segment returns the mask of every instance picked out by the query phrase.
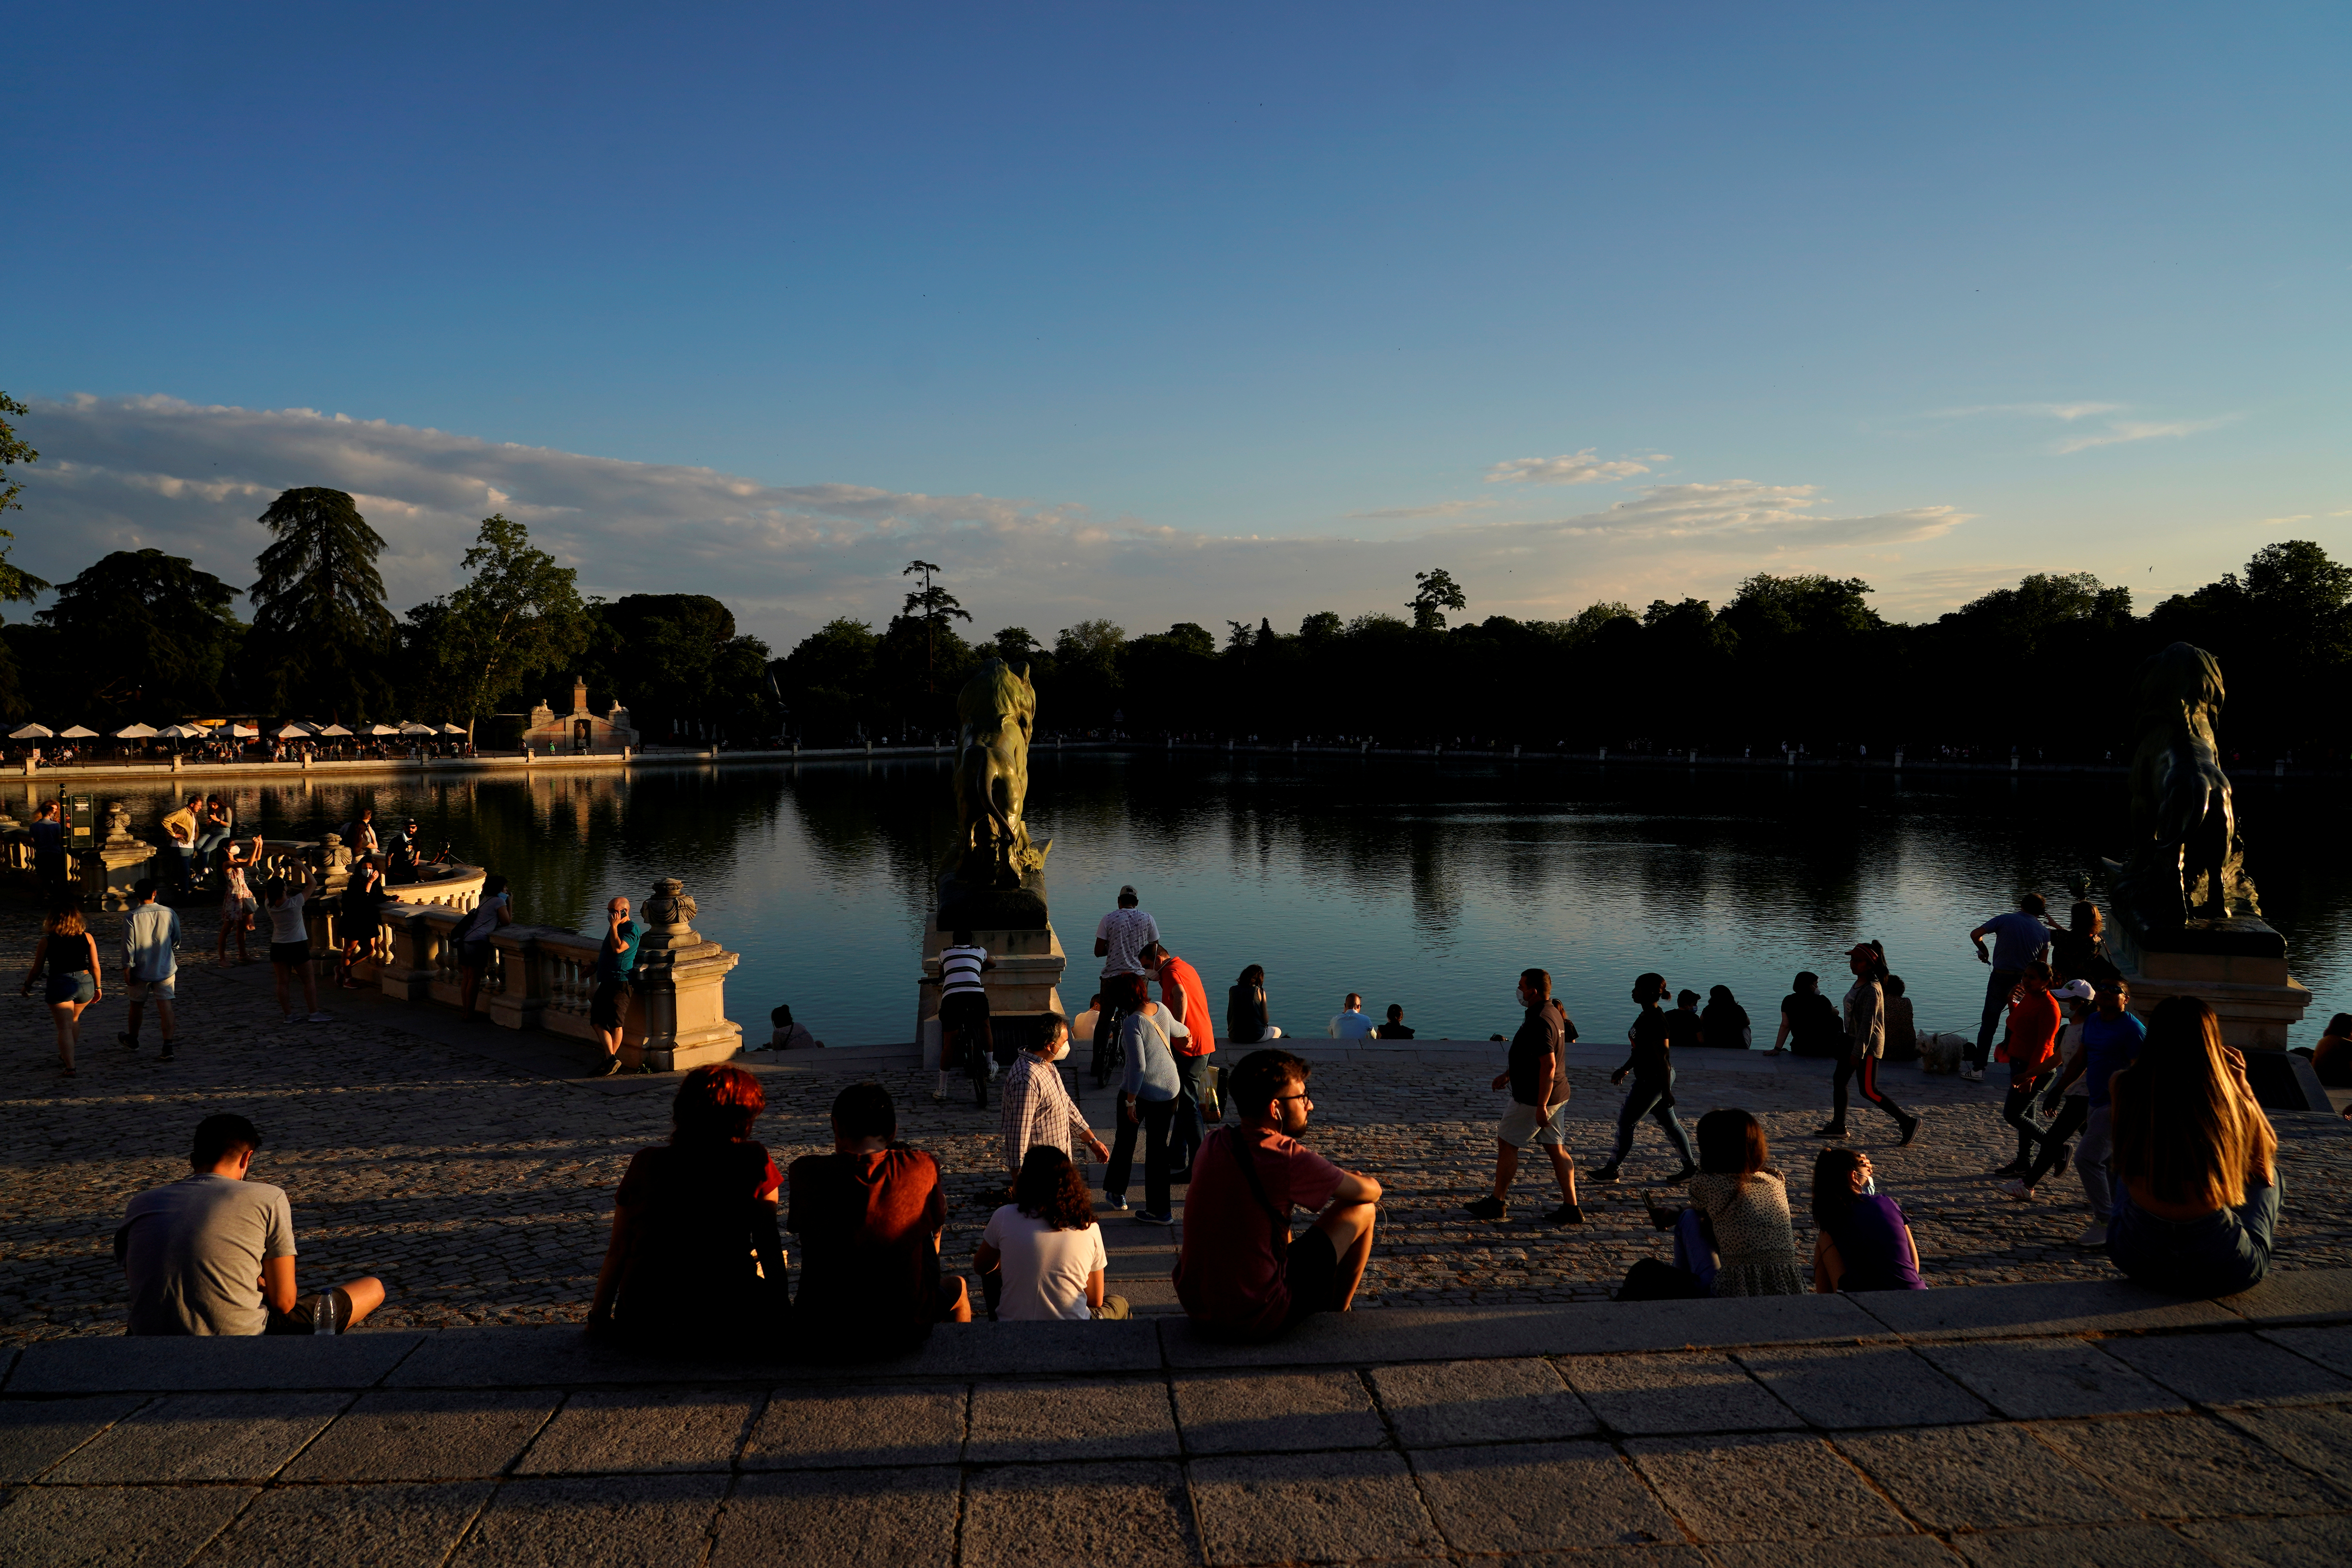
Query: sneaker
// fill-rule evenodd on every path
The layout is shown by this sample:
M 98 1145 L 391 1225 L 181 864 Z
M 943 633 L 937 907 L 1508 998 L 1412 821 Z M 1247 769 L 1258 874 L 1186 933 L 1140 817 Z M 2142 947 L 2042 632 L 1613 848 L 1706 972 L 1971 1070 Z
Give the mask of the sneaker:
M 2021 1177 L 2028 1173 L 2031 1168 L 2027 1162 L 2021 1160 L 2014 1160 L 2007 1164 L 1988 1173 L 1995 1177 Z
M 1586 1179 L 1591 1183 L 1606 1184 L 1618 1183 L 1621 1179 L 1620 1167 L 1613 1162 L 1589 1174 Z
M 1580 1205 L 1562 1204 L 1543 1216 L 1544 1223 L 1551 1225 L 1567 1225 L 1582 1224 L 1584 1216 Z
M 1846 1129 L 1843 1124 L 1833 1122 L 1816 1130 L 1812 1136 L 1826 1138 L 1843 1138 L 1846 1134 Z
M 2076 1245 L 2090 1247 L 2105 1247 L 2107 1243 L 2109 1220 L 2102 1217 L 2095 1217 L 2075 1239 Z
M 159 1054 L 159 1060 L 167 1062 L 175 1059 L 172 1042 L 166 1041 L 163 1045 Z
M 1507 1215 L 1507 1204 L 1488 1194 L 1466 1204 L 1465 1207 L 1474 1217 L 1489 1222 L 1499 1222 Z
M 1161 1226 L 1172 1226 L 1173 1222 L 1172 1213 L 1156 1213 L 1148 1209 L 1134 1211 L 1132 1217 L 1138 1223 Z
M 289 1011 L 283 1015 L 283 1025 L 291 1026 L 298 1022 L 297 1016 Z
M 1113 1211 L 1125 1212 L 1129 1210 L 1129 1205 L 1123 1194 L 1115 1194 L 1106 1191 L 1103 1199 L 1103 1206 Z
M 1677 1171 L 1665 1180 L 1663 1184 L 1669 1185 L 1681 1184 L 1698 1173 L 1699 1169 L 1697 1165 L 1686 1163 Z
M 1915 1115 L 1906 1119 L 1903 1126 L 1899 1142 L 1899 1146 L 1907 1146 L 1913 1142 L 1922 1125 L 1924 1118 Z
M 2030 1201 L 2032 1195 L 2032 1188 L 2021 1178 L 2006 1182 L 2000 1189 L 2007 1196 L 2021 1201 Z
M 118 1044 L 130 1049 L 137 1050 L 139 1043 L 136 1037 L 126 1032 L 118 1032 L 117 1038 Z
M 602 1065 L 591 1075 L 599 1078 L 612 1077 L 619 1073 L 622 1068 L 622 1059 L 615 1054 L 605 1058 Z
M 1962 1068 L 1958 1075 L 1964 1080 L 1973 1082 L 1981 1082 L 1984 1077 L 1983 1068 L 1970 1066 Z
M 328 1023 L 336 1021 L 333 1015 L 322 1011 L 310 1014 L 304 1021 L 314 1024 Z

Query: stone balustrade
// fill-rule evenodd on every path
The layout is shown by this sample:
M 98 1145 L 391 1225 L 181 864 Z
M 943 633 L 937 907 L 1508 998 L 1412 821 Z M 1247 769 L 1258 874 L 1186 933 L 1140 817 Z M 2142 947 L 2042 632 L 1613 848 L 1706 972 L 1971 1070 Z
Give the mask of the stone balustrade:
M 634 985 L 623 1009 L 622 1058 L 625 1068 L 667 1072 L 729 1059 L 741 1046 L 742 1027 L 725 1017 L 723 984 L 740 957 L 690 929 L 696 904 L 677 879 L 663 879 L 639 910 L 644 927 Z M 540 1032 L 581 1042 L 583 1067 L 593 1062 L 597 1050 L 590 1014 L 601 935 L 513 922 L 491 934 L 475 1003 L 499 1027 Z M 460 874 L 425 884 L 396 886 L 401 901 L 386 905 L 372 949 L 353 964 L 354 976 L 405 1005 L 457 1006 L 464 979 L 455 931 L 478 901 L 484 874 L 478 868 L 454 868 Z M 339 951 L 340 897 L 322 897 L 305 906 L 313 960 L 323 978 L 332 973 Z

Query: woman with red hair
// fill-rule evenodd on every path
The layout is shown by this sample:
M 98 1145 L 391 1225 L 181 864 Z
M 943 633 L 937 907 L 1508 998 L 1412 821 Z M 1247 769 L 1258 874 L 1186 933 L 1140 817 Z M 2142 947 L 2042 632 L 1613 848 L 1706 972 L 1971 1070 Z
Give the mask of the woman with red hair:
M 588 1318 L 589 1332 L 648 1342 L 690 1325 L 698 1341 L 712 1333 L 769 1342 L 788 1303 L 786 1265 L 777 1221 L 781 1175 L 763 1145 L 750 1139 L 752 1125 L 765 1106 L 758 1079 L 740 1068 L 719 1064 L 688 1072 L 673 1101 L 673 1131 L 668 1144 L 642 1149 L 634 1156 L 617 1191 L 611 1237 Z

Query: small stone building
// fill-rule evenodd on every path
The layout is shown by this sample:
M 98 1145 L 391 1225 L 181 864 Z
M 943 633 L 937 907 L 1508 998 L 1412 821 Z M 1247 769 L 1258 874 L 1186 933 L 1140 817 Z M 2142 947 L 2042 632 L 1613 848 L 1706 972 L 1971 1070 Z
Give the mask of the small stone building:
M 541 754 L 616 753 L 639 744 L 627 708 L 616 703 L 603 716 L 589 710 L 586 681 L 575 676 L 570 714 L 559 715 L 543 701 L 533 708 L 523 741 L 532 752 Z

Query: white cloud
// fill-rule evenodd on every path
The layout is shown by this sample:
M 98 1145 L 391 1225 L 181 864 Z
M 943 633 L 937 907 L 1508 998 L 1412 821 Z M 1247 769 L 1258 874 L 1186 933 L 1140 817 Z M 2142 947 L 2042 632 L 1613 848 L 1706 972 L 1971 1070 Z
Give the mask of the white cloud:
M 1498 504 L 1495 500 L 1453 500 L 1422 506 L 1381 509 L 1342 514 L 1348 520 L 1383 521 L 1458 516 L 1475 510 L 1493 507 Z
M 2058 455 L 2064 455 L 2098 447 L 2153 439 L 2183 437 L 2230 424 L 2239 416 L 2234 415 L 2198 420 L 2152 421 L 2111 421 L 2104 433 L 2070 437 L 2059 442 L 2053 449 Z
M 2081 418 L 2121 411 L 2128 405 L 2114 403 L 2078 401 L 2074 402 L 2034 402 L 1976 405 L 1936 411 L 1930 417 L 1949 418 L 1969 417 L 1989 415 L 2005 415 L 2051 417 L 2069 422 Z
M 905 589 L 898 569 L 913 555 L 938 561 L 982 633 L 1016 622 L 1041 635 L 1102 615 L 1134 629 L 1269 615 L 1281 626 L 1316 610 L 1402 609 L 1415 571 L 1444 564 L 1467 588 L 1474 615 L 1564 615 L 1596 598 L 1717 595 L 1752 570 L 1854 569 L 1856 551 L 1935 540 L 1968 520 L 1948 505 L 1833 516 L 1817 486 L 1738 481 L 1653 485 L 1616 507 L 1545 521 L 1502 521 L 1474 515 L 1492 501 L 1456 501 L 1360 515 L 1383 521 L 1429 518 L 1433 526 L 1389 537 L 1287 533 L 1255 519 L 1223 533 L 1181 530 L 1051 500 L 909 493 L 845 483 L 773 485 L 699 467 L 629 462 L 309 411 L 202 406 L 163 396 L 36 403 L 25 433 L 46 455 L 29 468 L 16 561 L 53 582 L 71 577 L 110 549 L 164 547 L 242 588 L 266 537 L 254 519 L 282 489 L 320 484 L 350 490 L 388 544 L 380 564 L 397 610 L 451 588 L 478 519 L 494 509 L 530 525 L 536 541 L 579 571 L 583 592 L 709 592 L 730 605 L 744 626 L 783 648 L 835 615 L 878 621 L 895 611 Z
M 1547 484 L 1578 484 L 1610 481 L 1652 472 L 1646 463 L 1630 458 L 1602 460 L 1590 448 L 1574 454 L 1547 458 L 1528 458 L 1496 463 L 1485 476 L 1486 482 L 1521 481 Z M 1650 454 L 1650 462 L 1671 460 L 1664 454 Z

